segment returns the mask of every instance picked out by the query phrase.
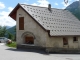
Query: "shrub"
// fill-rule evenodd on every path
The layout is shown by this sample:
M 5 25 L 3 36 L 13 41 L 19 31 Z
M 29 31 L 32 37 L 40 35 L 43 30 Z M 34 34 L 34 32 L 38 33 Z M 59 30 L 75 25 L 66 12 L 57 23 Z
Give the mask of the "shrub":
M 9 47 L 13 47 L 16 48 L 16 42 L 13 42 L 9 44 L 5 44 Z

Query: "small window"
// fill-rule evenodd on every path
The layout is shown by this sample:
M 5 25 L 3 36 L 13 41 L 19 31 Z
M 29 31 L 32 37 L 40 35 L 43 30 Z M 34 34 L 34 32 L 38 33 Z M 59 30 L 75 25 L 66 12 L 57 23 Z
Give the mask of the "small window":
M 68 41 L 67 38 L 63 38 L 63 45 L 68 45 Z
M 73 41 L 78 41 L 77 37 L 73 37 Z
M 19 17 L 19 30 L 24 30 L 24 17 Z

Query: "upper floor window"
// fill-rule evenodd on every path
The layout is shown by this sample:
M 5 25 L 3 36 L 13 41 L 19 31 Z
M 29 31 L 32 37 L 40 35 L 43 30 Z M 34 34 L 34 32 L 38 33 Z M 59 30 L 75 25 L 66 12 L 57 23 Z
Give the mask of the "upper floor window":
M 24 17 L 19 17 L 19 30 L 24 30 Z

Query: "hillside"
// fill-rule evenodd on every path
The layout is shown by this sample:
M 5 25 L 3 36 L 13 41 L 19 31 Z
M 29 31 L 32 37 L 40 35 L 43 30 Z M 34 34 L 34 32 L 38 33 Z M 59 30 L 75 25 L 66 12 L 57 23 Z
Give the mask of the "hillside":
M 76 1 L 74 2 L 67 7 L 65 8 L 68 10 L 73 14 L 80 20 L 80 10 L 79 1 Z
M 6 26 L 6 30 L 7 29 L 11 28 L 11 26 Z
M 14 26 L 6 30 L 9 32 L 13 34 L 15 34 L 15 30 L 16 26 Z

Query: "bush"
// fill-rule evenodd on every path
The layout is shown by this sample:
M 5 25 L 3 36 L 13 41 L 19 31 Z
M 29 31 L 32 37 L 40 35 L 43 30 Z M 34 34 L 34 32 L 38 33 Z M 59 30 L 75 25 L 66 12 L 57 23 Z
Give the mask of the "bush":
M 13 42 L 9 44 L 5 44 L 9 47 L 13 47 L 16 48 L 16 42 Z

